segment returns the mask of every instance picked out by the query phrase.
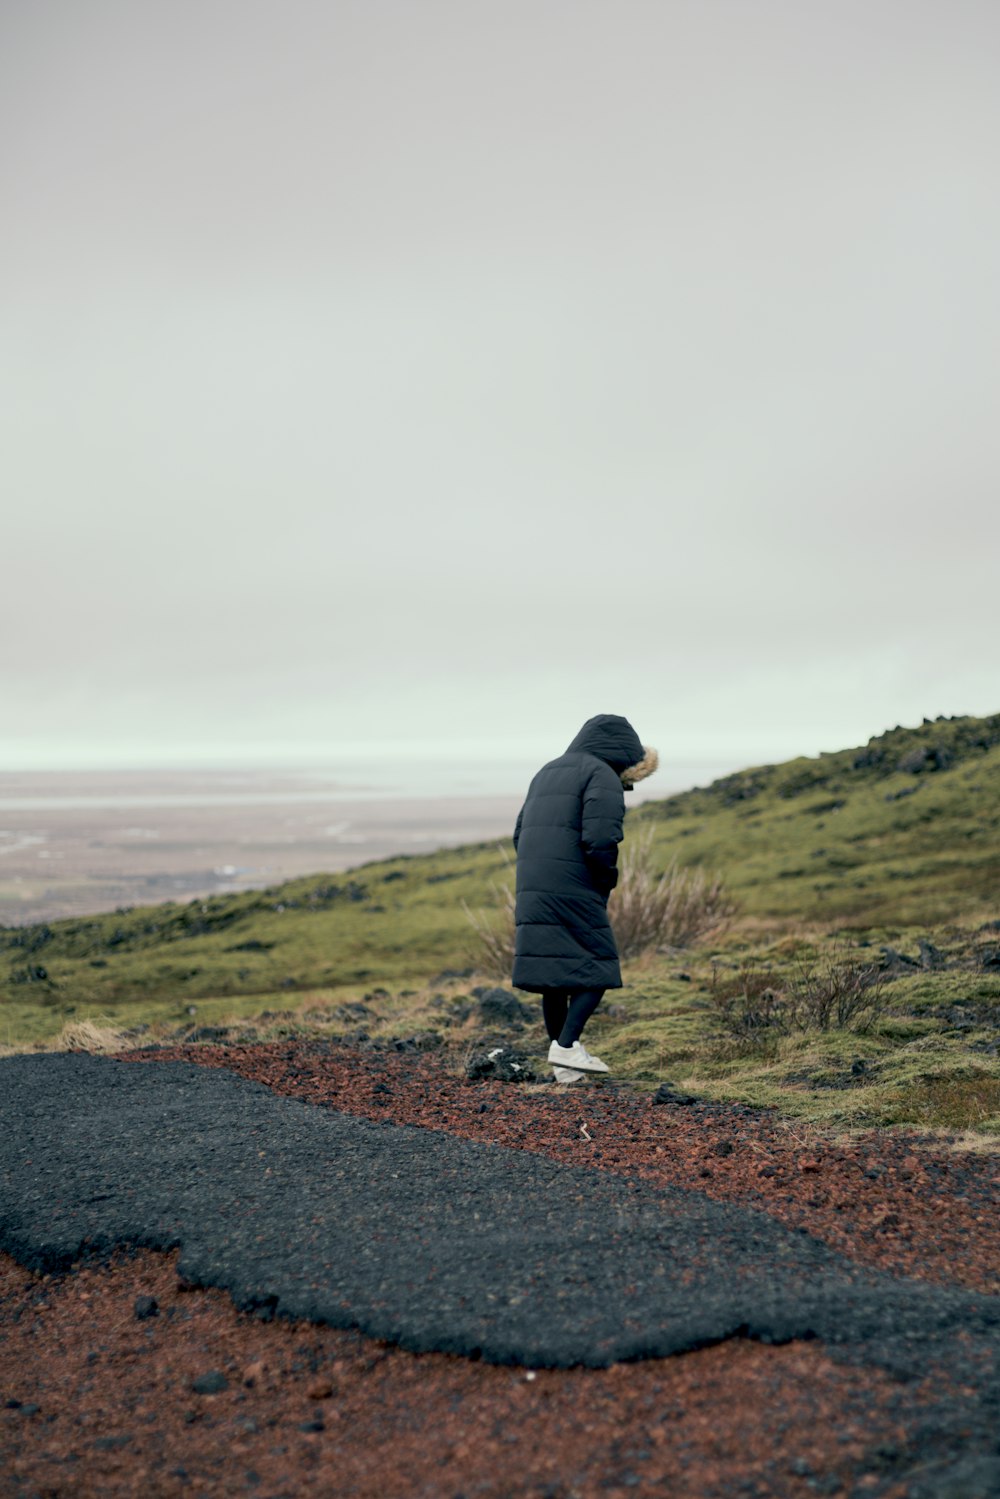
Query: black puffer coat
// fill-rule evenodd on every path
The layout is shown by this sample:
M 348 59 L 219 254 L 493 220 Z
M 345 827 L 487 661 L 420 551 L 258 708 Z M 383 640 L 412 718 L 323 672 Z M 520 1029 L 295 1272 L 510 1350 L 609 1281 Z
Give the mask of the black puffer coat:
M 617 880 L 617 851 L 623 836 L 624 790 L 621 772 L 643 761 L 645 750 L 630 723 L 622 716 L 603 714 L 590 719 L 572 741 L 565 754 L 545 765 L 532 779 L 513 834 L 517 857 L 516 900 L 516 942 L 512 983 L 521 990 L 615 988 L 622 984 L 618 955 L 606 908 L 608 897 Z

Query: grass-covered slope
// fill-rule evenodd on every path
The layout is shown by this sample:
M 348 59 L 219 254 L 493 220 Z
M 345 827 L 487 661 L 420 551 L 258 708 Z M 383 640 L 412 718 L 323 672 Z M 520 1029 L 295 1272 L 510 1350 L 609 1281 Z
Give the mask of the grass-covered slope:
M 1000 1114 L 1000 957 L 994 966 L 1000 900 L 1000 714 L 990 718 L 941 720 L 889 732 L 862 748 L 748 770 L 704 788 L 646 804 L 629 815 L 627 828 L 650 827 L 658 864 L 700 865 L 723 874 L 740 913 L 727 933 L 688 953 L 655 955 L 625 969 L 626 987 L 594 1018 L 595 1038 L 619 1073 L 650 1081 L 681 1076 L 702 1091 L 778 1103 L 794 1112 L 844 1120 L 872 1118 L 978 1124 Z M 116 1025 L 151 1024 L 169 1030 L 307 1009 L 336 1031 L 362 1020 L 371 1034 L 388 1036 L 427 1025 L 460 1034 L 468 1008 L 460 992 L 476 982 L 477 940 L 462 906 L 486 910 L 513 873 L 511 846 L 489 843 L 367 865 L 345 875 L 319 874 L 265 890 L 0 931 L 0 1046 L 52 1040 L 66 1023 L 96 1015 Z M 896 946 L 913 960 L 891 966 L 886 1012 L 872 1031 L 764 1036 L 760 1045 L 734 1045 L 721 1029 L 711 993 L 712 975 L 737 973 L 751 956 L 782 984 L 794 970 L 847 943 L 861 961 L 888 962 L 881 949 Z M 939 952 L 926 963 L 918 956 L 920 940 Z
M 641 809 L 641 816 L 658 820 L 663 848 L 671 848 L 683 863 L 707 864 L 722 870 L 748 912 L 837 922 L 861 930 L 884 924 L 905 925 L 949 920 L 1000 897 L 1000 714 L 986 719 L 936 720 L 914 730 L 894 729 L 861 748 L 752 769 Z

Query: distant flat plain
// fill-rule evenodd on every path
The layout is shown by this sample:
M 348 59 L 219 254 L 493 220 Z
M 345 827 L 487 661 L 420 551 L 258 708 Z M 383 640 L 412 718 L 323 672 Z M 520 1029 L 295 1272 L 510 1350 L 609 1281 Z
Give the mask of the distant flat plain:
M 300 875 L 341 870 L 394 854 L 427 852 L 445 846 L 509 836 L 520 802 L 518 794 L 394 795 L 380 787 L 339 786 L 328 777 L 293 771 L 152 771 L 0 773 L 0 924 L 11 925 L 270 885 Z
M 14 925 L 272 885 L 300 875 L 343 870 L 387 857 L 509 836 L 534 766 L 465 767 L 371 766 L 344 772 L 295 769 L 160 769 L 0 772 L 0 925 Z M 659 777 L 630 795 L 630 803 L 692 784 L 682 773 L 661 786 Z

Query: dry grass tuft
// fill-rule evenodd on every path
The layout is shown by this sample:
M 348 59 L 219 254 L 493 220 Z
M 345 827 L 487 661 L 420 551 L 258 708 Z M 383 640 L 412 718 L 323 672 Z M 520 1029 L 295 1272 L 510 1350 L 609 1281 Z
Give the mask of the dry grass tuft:
M 679 870 L 675 862 L 664 872 L 657 874 L 652 868 L 653 828 L 638 831 L 621 858 L 619 883 L 609 899 L 608 912 L 621 960 L 625 961 L 663 947 L 685 947 L 707 934 L 721 932 L 735 912 L 720 879 L 704 872 Z M 515 946 L 515 895 L 511 884 L 493 885 L 493 911 L 473 912 L 464 901 L 463 909 L 479 940 L 475 961 L 489 977 L 510 982 Z
M 93 1054 L 103 1054 L 132 1049 L 141 1044 L 140 1039 L 126 1031 L 109 1024 L 102 1025 L 88 1019 L 67 1022 L 52 1043 L 52 1049 L 56 1051 L 81 1051 Z
M 462 908 L 478 939 L 475 961 L 487 977 L 510 983 L 514 957 L 515 939 L 515 897 L 513 888 L 509 885 L 498 886 L 494 883 L 491 887 L 495 906 L 491 913 L 473 912 L 463 899 Z
M 626 960 L 663 947 L 686 947 L 710 933 L 719 933 L 736 913 L 720 878 L 701 870 L 681 871 L 674 860 L 667 870 L 657 875 L 652 866 L 653 830 L 651 826 L 640 830 L 629 842 L 622 857 L 619 881 L 609 900 L 609 914 L 621 959 Z

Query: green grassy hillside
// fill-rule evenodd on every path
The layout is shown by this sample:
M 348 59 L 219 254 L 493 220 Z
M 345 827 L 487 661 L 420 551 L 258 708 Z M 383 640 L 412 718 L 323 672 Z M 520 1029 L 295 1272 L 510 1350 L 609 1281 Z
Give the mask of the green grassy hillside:
M 944 719 L 884 734 L 864 747 L 747 771 L 629 812 L 626 832 L 649 827 L 658 865 L 702 866 L 722 873 L 739 913 L 727 931 L 689 953 L 662 953 L 628 966 L 618 1016 L 607 1006 L 594 1031 L 619 1071 L 645 1081 L 684 1074 L 704 1090 L 797 1108 L 796 1086 L 816 1117 L 863 1118 L 873 1085 L 882 1087 L 879 1118 L 897 1117 L 932 1079 L 971 1069 L 975 1105 L 957 1104 L 950 1122 L 975 1124 L 1000 1114 L 1000 957 L 992 968 L 1000 903 L 1000 714 L 986 719 Z M 330 1030 L 349 1029 L 361 1014 L 369 1032 L 386 1036 L 429 1024 L 458 1034 L 479 952 L 462 904 L 488 910 L 513 872 L 511 846 L 493 842 L 366 865 L 346 875 L 319 874 L 270 889 L 0 931 L 0 1045 L 49 1043 L 66 1023 L 93 1016 L 120 1026 L 150 1025 L 165 1033 L 249 1017 L 292 1028 L 306 1009 Z M 748 962 L 764 966 L 779 988 L 797 966 L 827 961 L 834 946 L 889 966 L 888 1011 L 870 1033 L 745 1037 L 738 1042 L 720 1026 L 718 975 L 744 973 Z M 845 1060 L 864 1063 L 865 1089 L 840 1088 Z M 932 1101 L 918 1119 L 949 1123 L 948 1108 Z M 817 1102 L 825 1070 L 832 1078 L 825 1114 Z M 973 1018 L 951 1026 L 947 1018 L 964 1005 Z M 879 954 L 886 946 L 906 954 L 898 962 Z

